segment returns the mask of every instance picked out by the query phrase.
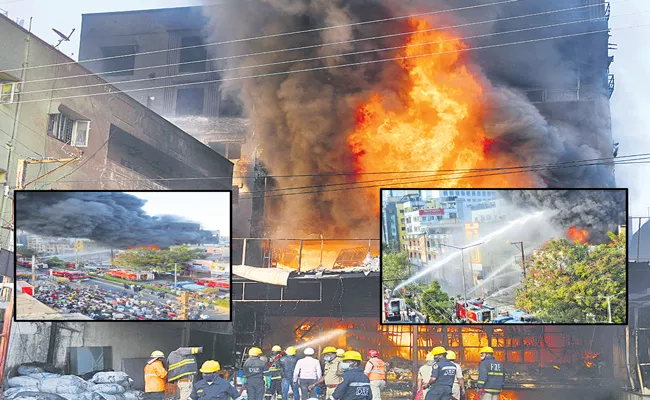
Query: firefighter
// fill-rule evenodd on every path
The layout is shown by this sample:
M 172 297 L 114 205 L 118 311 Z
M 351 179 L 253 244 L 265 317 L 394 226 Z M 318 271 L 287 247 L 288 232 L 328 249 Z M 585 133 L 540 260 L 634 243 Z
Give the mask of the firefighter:
M 361 365 L 363 361 L 360 353 L 355 351 L 347 351 L 342 358 L 341 368 L 343 371 L 343 380 L 336 388 L 328 400 L 372 400 L 372 392 L 370 389 L 370 381 L 361 368 Z
M 441 346 L 437 346 L 432 349 L 430 354 L 434 357 L 434 362 L 432 366 L 432 373 L 429 382 L 423 386 L 423 389 L 431 388 L 427 394 L 425 400 L 449 400 L 452 392 L 452 389 L 456 374 L 456 368 L 451 362 L 447 360 L 445 356 L 447 352 L 445 348 Z
M 149 360 L 144 368 L 144 374 L 146 399 L 157 400 L 162 400 L 166 389 L 166 385 L 167 371 L 164 367 L 162 360 L 164 357 L 164 352 L 156 350 L 151 353 L 151 359 Z
M 273 345 L 268 362 L 268 369 L 264 373 L 267 380 L 265 399 L 271 400 L 274 394 L 278 400 L 282 399 L 282 382 L 281 369 L 279 363 L 279 361 L 282 355 L 282 348 L 278 345 Z
M 218 361 L 210 360 L 204 363 L 199 371 L 203 374 L 203 378 L 197 382 L 194 386 L 191 397 L 192 400 L 221 400 L 236 399 L 240 398 L 240 395 L 236 388 L 232 386 L 229 382 L 225 380 L 218 375 L 218 371 L 220 371 L 220 365 Z
M 457 363 L 455 361 L 457 357 L 455 352 L 449 349 L 446 356 L 447 360 L 451 361 L 456 368 L 456 374 L 454 383 L 452 389 L 452 400 L 461 400 L 461 398 L 465 396 L 464 380 L 461 366 Z
M 493 355 L 494 351 L 491 347 L 486 346 L 480 349 L 480 353 L 481 361 L 479 365 L 479 371 L 478 384 L 480 400 L 499 400 L 499 395 L 503 387 L 505 376 L 504 368 L 502 363 L 495 359 Z
M 282 379 L 282 397 L 286 400 L 288 399 L 289 389 L 291 388 L 293 392 L 293 396 L 294 400 L 300 400 L 300 394 L 298 385 L 293 383 L 293 376 L 296 364 L 298 360 L 296 353 L 296 348 L 292 346 L 288 346 L 285 351 L 286 355 L 280 358 L 279 363 Z
M 167 359 L 168 365 L 168 382 L 178 382 L 179 400 L 187 400 L 190 398 L 195 377 L 198 372 L 198 366 L 195 355 L 202 353 L 203 347 L 182 347 L 170 353 Z
M 386 366 L 384 361 L 379 358 L 379 352 L 376 350 L 369 350 L 368 355 L 369 359 L 365 367 L 364 372 L 368 377 L 370 381 L 373 400 L 381 400 L 381 390 L 386 386 Z
M 339 348 L 339 349 L 336 350 L 336 355 L 339 360 L 341 360 L 345 353 L 345 350 Z
M 419 368 L 418 373 L 418 391 L 422 390 L 422 395 L 421 399 L 424 399 L 428 390 L 424 390 L 423 387 L 426 383 L 428 383 L 431 377 L 432 367 L 434 361 L 434 357 L 429 352 L 426 356 L 426 363 Z
M 326 398 L 329 398 L 332 394 L 337 386 L 342 382 L 341 360 L 336 357 L 337 349 L 331 346 L 328 346 L 323 349 L 324 365 L 324 375 L 316 383 L 308 388 L 311 391 L 313 387 L 323 383 L 326 385 Z
M 264 380 L 264 372 L 266 369 L 266 363 L 260 359 L 262 352 L 260 348 L 254 347 L 248 351 L 249 357 L 243 364 L 243 373 L 246 380 L 246 384 L 247 395 L 249 400 L 263 400 L 265 387 Z

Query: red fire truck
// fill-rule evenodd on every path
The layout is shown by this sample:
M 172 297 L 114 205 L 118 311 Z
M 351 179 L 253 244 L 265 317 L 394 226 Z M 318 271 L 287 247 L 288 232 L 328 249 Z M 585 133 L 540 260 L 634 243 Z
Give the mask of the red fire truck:
M 55 270 L 51 270 L 50 274 L 53 276 L 62 277 L 69 279 L 70 281 L 79 280 L 85 280 L 90 278 L 86 273 L 79 271 L 75 271 Z
M 202 278 L 195 280 L 196 284 L 204 286 L 217 288 L 225 291 L 230 290 L 230 283 L 228 279 L 220 278 Z
M 114 269 L 105 272 L 105 275 L 111 276 L 132 281 L 143 281 L 156 279 L 155 278 L 154 274 L 149 272 L 141 272 L 126 270 Z
M 489 323 L 497 318 L 496 308 L 488 306 L 483 300 L 476 299 L 474 300 L 469 300 L 465 302 L 461 300 L 457 300 L 456 305 L 456 317 L 461 320 L 465 320 L 469 323 Z

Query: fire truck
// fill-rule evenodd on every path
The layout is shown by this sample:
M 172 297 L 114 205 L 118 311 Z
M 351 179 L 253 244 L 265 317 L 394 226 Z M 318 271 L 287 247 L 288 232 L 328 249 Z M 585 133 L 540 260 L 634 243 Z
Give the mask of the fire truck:
M 111 270 L 105 272 L 105 276 L 106 275 L 122 279 L 133 281 L 144 281 L 151 280 L 155 279 L 155 275 L 150 272 L 141 272 L 125 270 L 115 269 Z
M 195 280 L 196 284 L 209 287 L 218 288 L 219 290 L 230 291 L 230 283 L 228 279 L 218 278 L 202 278 Z
M 77 269 L 81 266 L 77 263 L 73 262 L 65 262 L 65 267 L 71 269 Z
M 459 300 L 456 301 L 456 317 L 469 323 L 489 323 L 497 318 L 496 308 L 488 306 L 483 300 L 477 299 L 465 301 Z
M 49 275 L 54 276 L 61 277 L 69 279 L 70 281 L 79 280 L 86 280 L 90 278 L 86 273 L 79 271 L 52 270 L 51 270 Z

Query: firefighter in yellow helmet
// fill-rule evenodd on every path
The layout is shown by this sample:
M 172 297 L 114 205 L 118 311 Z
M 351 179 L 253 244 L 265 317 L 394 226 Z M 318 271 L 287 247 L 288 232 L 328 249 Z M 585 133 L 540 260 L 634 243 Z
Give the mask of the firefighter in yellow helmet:
M 336 355 L 339 360 L 341 360 L 345 353 L 345 350 L 340 348 L 336 350 Z
M 149 360 L 144 368 L 145 389 L 146 399 L 157 400 L 162 400 L 166 389 L 166 385 L 167 371 L 164 366 L 162 360 L 164 357 L 164 352 L 156 350 L 151 353 L 151 359 Z
M 328 400 L 372 400 L 372 393 L 370 389 L 370 380 L 363 371 L 361 367 L 363 361 L 360 353 L 355 351 L 347 351 L 342 358 L 343 381 L 338 385 Z
M 292 388 L 294 400 L 300 400 L 300 395 L 299 386 L 293 383 L 293 375 L 298 358 L 296 355 L 296 349 L 294 346 L 290 346 L 285 349 L 285 356 L 281 357 L 279 361 L 279 365 L 281 370 L 282 382 L 282 396 L 284 400 L 288 399 L 289 389 Z
M 424 390 L 423 387 L 426 383 L 428 383 L 431 377 L 432 368 L 434 361 L 434 357 L 429 352 L 426 356 L 426 363 L 419 368 L 418 373 L 418 391 L 422 389 L 423 390 L 421 399 L 424 399 L 428 390 Z
M 434 358 L 434 362 L 432 366 L 432 372 L 430 380 L 422 387 L 425 389 L 432 388 L 427 392 L 425 400 L 448 400 L 452 392 L 452 389 L 456 374 L 456 368 L 451 362 L 446 359 L 447 350 L 443 346 L 438 346 L 431 349 L 431 354 Z
M 447 350 L 446 358 L 456 367 L 455 381 L 452 387 L 452 395 L 451 400 L 461 400 L 461 397 L 463 397 L 465 392 L 464 381 L 462 370 L 460 365 L 456 361 L 456 353 L 451 350 Z
M 324 370 L 323 375 L 313 386 L 321 385 L 323 382 L 326 386 L 326 398 L 329 398 L 332 394 L 337 386 L 342 382 L 342 378 L 343 372 L 341 368 L 341 360 L 336 357 L 337 349 L 332 346 L 327 346 L 322 351 L 324 362 Z
M 498 400 L 504 383 L 505 373 L 502 363 L 495 359 L 493 355 L 494 351 L 491 347 L 481 347 L 480 352 L 481 361 L 479 365 L 479 375 L 477 384 L 479 389 L 480 400 Z
M 209 360 L 204 363 L 199 371 L 203 374 L 203 378 L 197 382 L 194 386 L 191 397 L 194 400 L 209 400 L 220 399 L 218 400 L 236 399 L 240 397 L 239 392 L 230 383 L 219 376 L 217 371 L 220 371 L 220 365 L 218 361 Z
M 263 400 L 265 387 L 264 380 L 264 372 L 266 369 L 266 363 L 260 359 L 262 352 L 261 348 L 253 347 L 248 351 L 249 357 L 243 364 L 243 374 L 246 379 L 245 388 L 246 386 L 247 395 L 249 400 Z
M 281 369 L 279 363 L 279 361 L 282 356 L 282 348 L 278 345 L 274 345 L 271 350 L 267 366 L 267 368 L 264 373 L 267 383 L 265 397 L 266 400 L 271 400 L 274 394 L 278 400 L 282 399 L 282 382 Z

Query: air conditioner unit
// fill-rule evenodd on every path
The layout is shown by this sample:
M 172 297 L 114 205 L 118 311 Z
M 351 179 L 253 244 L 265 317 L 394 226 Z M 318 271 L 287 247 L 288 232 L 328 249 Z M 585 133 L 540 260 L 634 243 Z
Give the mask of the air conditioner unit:
M 16 95 L 18 91 L 18 82 L 4 82 L 0 81 L 0 104 L 10 104 L 14 102 Z

